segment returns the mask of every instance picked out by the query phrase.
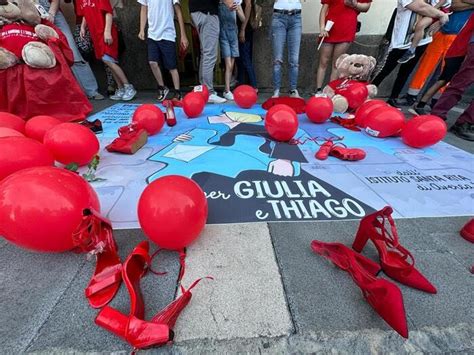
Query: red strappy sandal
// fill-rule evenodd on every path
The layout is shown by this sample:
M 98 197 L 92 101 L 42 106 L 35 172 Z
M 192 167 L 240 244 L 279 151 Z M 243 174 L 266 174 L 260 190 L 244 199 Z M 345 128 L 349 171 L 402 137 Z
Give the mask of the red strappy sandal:
M 122 264 L 117 252 L 117 247 L 113 235 L 112 227 L 109 221 L 100 216 L 99 214 L 91 210 L 86 210 L 81 224 L 73 236 L 75 243 L 78 247 L 77 251 L 82 251 L 89 252 L 96 255 L 96 266 L 94 274 L 85 290 L 85 295 L 88 300 L 92 308 L 101 308 L 111 301 L 119 289 L 122 279 Z
M 380 259 L 380 263 L 385 274 L 395 280 L 406 285 L 426 292 L 435 294 L 438 290 L 414 267 L 415 263 L 414 257 L 407 249 L 400 245 L 398 235 L 394 221 L 391 215 L 394 210 L 388 206 L 381 210 L 367 216 L 362 219 L 354 242 L 352 247 L 356 252 L 361 252 L 369 239 L 373 242 L 378 251 Z M 390 231 L 387 230 L 385 224 L 387 220 L 390 225 Z
M 342 244 L 338 243 L 326 243 L 315 240 L 311 242 L 311 247 L 314 252 L 328 259 L 341 269 L 348 272 L 354 281 L 361 290 L 365 299 L 387 324 L 402 336 L 408 339 L 408 331 L 402 293 L 399 288 L 391 282 L 384 279 L 379 279 L 374 276 L 380 268 L 378 264 L 359 254 Z
M 341 160 L 350 161 L 357 161 L 365 159 L 367 153 L 363 150 L 358 148 L 349 148 L 339 145 L 334 145 L 331 150 L 330 149 L 329 155 L 333 156 Z
M 156 345 L 161 345 L 165 344 L 172 339 L 174 335 L 167 324 L 156 322 L 148 322 L 144 320 L 144 303 L 140 288 L 140 280 L 145 274 L 150 263 L 149 246 L 148 240 L 139 243 L 128 257 L 123 266 L 122 276 L 130 296 L 130 312 L 128 317 L 124 315 L 115 309 L 109 306 L 104 307 L 99 313 L 95 319 L 95 323 L 125 340 L 135 348 L 140 349 Z
M 331 140 L 327 140 L 326 142 L 321 145 L 319 150 L 318 151 L 315 155 L 315 157 L 319 160 L 326 160 L 334 146 L 334 142 Z

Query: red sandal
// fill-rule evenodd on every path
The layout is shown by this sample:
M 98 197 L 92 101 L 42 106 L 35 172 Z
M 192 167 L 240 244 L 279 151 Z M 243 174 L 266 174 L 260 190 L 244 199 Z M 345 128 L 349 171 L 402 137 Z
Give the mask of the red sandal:
M 411 253 L 399 243 L 398 233 L 392 217 L 393 209 L 388 206 L 381 210 L 367 216 L 362 219 L 354 242 L 352 247 L 356 252 L 361 252 L 369 239 L 373 242 L 379 254 L 382 269 L 386 275 L 399 282 L 408 286 L 430 293 L 436 294 L 437 290 L 415 267 L 415 260 Z M 388 221 L 390 226 L 390 232 L 385 228 L 386 221 Z
M 363 150 L 358 148 L 349 148 L 342 146 L 338 145 L 334 145 L 336 146 L 333 146 L 329 153 L 329 155 L 333 156 L 341 160 L 350 161 L 357 161 L 365 159 L 367 153 Z
M 92 308 L 101 308 L 111 301 L 119 289 L 122 279 L 122 265 L 117 252 L 117 247 L 113 235 L 112 227 L 109 221 L 100 216 L 99 214 L 91 210 L 85 210 L 81 225 L 73 235 L 75 242 L 78 247 L 77 251 L 84 251 L 96 255 L 96 266 L 94 274 L 85 290 L 85 295 L 88 300 Z
M 329 155 L 331 150 L 333 149 L 334 143 L 332 140 L 327 140 L 326 142 L 321 145 L 319 150 L 318 151 L 315 155 L 315 157 L 319 160 L 325 160 L 327 159 Z
M 311 247 L 314 252 L 328 259 L 341 269 L 349 273 L 353 280 L 362 291 L 363 296 L 366 300 L 385 322 L 403 337 L 408 338 L 408 331 L 402 293 L 399 288 L 394 284 L 387 280 L 375 277 L 373 273 L 380 269 L 379 265 L 364 256 L 355 252 L 341 243 L 326 243 L 315 240 L 311 242 Z
M 174 334 L 167 324 L 156 322 L 149 322 L 144 320 L 144 303 L 140 288 L 140 279 L 144 276 L 151 261 L 149 253 L 149 243 L 145 241 L 139 244 L 128 257 L 123 266 L 122 276 L 130 296 L 130 312 L 128 317 L 117 310 L 109 306 L 104 307 L 99 313 L 95 319 L 95 323 L 125 340 L 135 348 L 140 349 L 156 345 L 162 345 L 173 339 Z

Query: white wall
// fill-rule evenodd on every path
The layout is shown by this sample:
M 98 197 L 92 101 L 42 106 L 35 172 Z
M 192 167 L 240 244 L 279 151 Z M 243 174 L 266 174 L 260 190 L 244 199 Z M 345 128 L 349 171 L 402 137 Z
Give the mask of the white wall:
M 373 0 L 370 10 L 366 13 L 359 16 L 359 19 L 362 23 L 361 35 L 371 35 L 384 34 L 388 25 L 392 13 L 397 4 L 397 0 Z M 301 0 L 303 7 L 302 15 L 303 17 L 303 33 L 315 33 L 319 32 L 319 13 L 321 6 L 320 0 Z

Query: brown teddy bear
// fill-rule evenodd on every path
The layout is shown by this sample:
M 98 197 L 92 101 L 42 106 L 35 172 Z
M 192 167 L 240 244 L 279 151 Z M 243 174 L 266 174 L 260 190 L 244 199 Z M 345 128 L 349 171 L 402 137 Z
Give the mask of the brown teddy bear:
M 31 0 L 15 0 L 14 3 L 7 0 L 0 0 L 0 70 L 9 68 L 21 62 L 21 60 L 29 66 L 35 68 L 42 68 L 46 69 L 53 68 L 56 64 L 56 59 L 54 54 L 50 47 L 46 44 L 52 38 L 59 38 L 58 33 L 51 27 L 41 24 L 41 18 L 37 9 Z
M 331 98 L 334 104 L 334 112 L 345 113 L 349 108 L 356 109 L 345 94 L 351 91 L 351 87 L 361 86 L 361 83 L 366 85 L 367 95 L 363 101 L 357 104 L 360 104 L 368 98 L 374 98 L 377 94 L 377 87 L 374 85 L 368 84 L 368 80 L 376 65 L 376 61 L 374 57 L 358 54 L 342 54 L 337 60 L 335 66 L 338 72 L 339 79 L 332 81 L 324 88 L 323 93 L 324 94 Z

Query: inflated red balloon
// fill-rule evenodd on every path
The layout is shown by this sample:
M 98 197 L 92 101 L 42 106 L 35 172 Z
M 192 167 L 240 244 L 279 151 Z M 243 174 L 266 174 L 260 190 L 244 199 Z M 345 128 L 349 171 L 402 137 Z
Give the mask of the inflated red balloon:
M 17 115 L 11 114 L 7 112 L 0 112 L 0 127 L 5 127 L 13 129 L 18 131 L 22 133 L 24 133 L 25 123 L 25 121 Z
M 143 104 L 136 109 L 133 115 L 132 120 L 137 126 L 137 128 L 145 129 L 150 136 L 157 134 L 161 130 L 163 126 L 165 121 L 164 114 L 158 107 L 152 104 Z
M 447 130 L 447 124 L 440 117 L 432 115 L 422 115 L 413 118 L 405 124 L 401 134 L 403 142 L 408 145 L 415 148 L 424 148 L 435 144 L 442 140 L 446 136 Z
M 288 141 L 293 138 L 296 133 L 298 129 L 298 119 L 296 114 L 293 109 L 292 109 L 286 105 L 279 104 L 272 107 L 267 113 L 265 119 L 265 127 L 270 136 L 274 139 L 278 141 Z
M 377 100 L 376 99 L 372 100 L 369 100 L 364 103 L 359 107 L 355 113 L 355 116 L 356 124 L 361 127 L 364 128 L 366 127 L 365 123 L 365 119 L 370 113 L 371 112 L 380 107 L 383 107 L 388 106 L 386 102 L 381 100 Z
M 233 94 L 235 103 L 240 107 L 246 109 L 248 109 L 255 105 L 258 99 L 257 91 L 252 87 L 248 85 L 240 85 L 234 90 Z
M 331 117 L 333 113 L 334 107 L 333 103 L 331 99 L 327 97 L 312 97 L 307 101 L 305 110 L 309 120 L 315 123 L 323 123 L 327 121 Z
M 25 134 L 29 137 L 34 139 L 40 142 L 44 142 L 43 141 L 44 136 L 48 130 L 57 125 L 61 124 L 61 121 L 54 117 L 43 115 L 33 117 L 26 122 L 25 129 Z
M 54 166 L 54 158 L 46 146 L 30 138 L 24 137 L 5 137 L 0 139 L 0 181 L 12 174 L 16 172 L 27 168 L 43 166 Z
M 191 244 L 194 240 L 198 238 L 206 223 L 208 212 L 208 207 L 206 198 L 204 193 L 197 183 L 190 179 L 182 176 L 171 175 L 159 178 L 146 187 L 141 196 L 138 203 L 138 216 L 140 225 L 146 236 L 162 248 L 173 250 L 179 250 Z
M 68 164 L 75 163 L 81 166 L 86 165 L 99 153 L 99 142 L 95 134 L 89 129 L 77 123 L 62 123 L 50 129 L 44 136 L 44 143 L 52 153 L 56 161 L 66 165 Z
M 371 135 L 375 137 L 382 138 L 396 135 L 400 132 L 403 127 L 405 123 L 405 116 L 401 111 L 397 109 L 387 105 L 374 109 L 366 118 L 364 122 L 366 126 L 366 132 Z
M 40 167 L 22 170 L 12 175 L 0 182 L 0 235 L 20 247 L 41 252 L 63 252 L 73 249 L 75 245 L 72 236 L 81 223 L 84 209 L 93 209 L 100 212 L 100 204 L 96 193 L 82 177 L 67 170 L 54 167 Z
M 337 93 L 343 96 L 347 99 L 348 103 L 350 109 L 355 110 L 360 106 L 367 100 L 368 96 L 368 92 L 367 85 L 363 83 L 357 83 L 357 82 L 338 90 Z
M 24 137 L 24 135 L 18 131 L 11 128 L 4 127 L 0 127 L 0 138 L 7 137 Z
M 201 94 L 206 104 L 208 102 L 210 94 L 209 90 L 206 85 L 198 85 L 200 86 L 196 86 L 193 88 L 193 92 L 197 92 Z
M 201 93 L 195 92 L 191 92 L 187 94 L 186 94 L 184 98 L 183 99 L 183 109 L 188 118 L 195 118 L 201 115 L 203 111 L 205 106 L 205 102 Z

